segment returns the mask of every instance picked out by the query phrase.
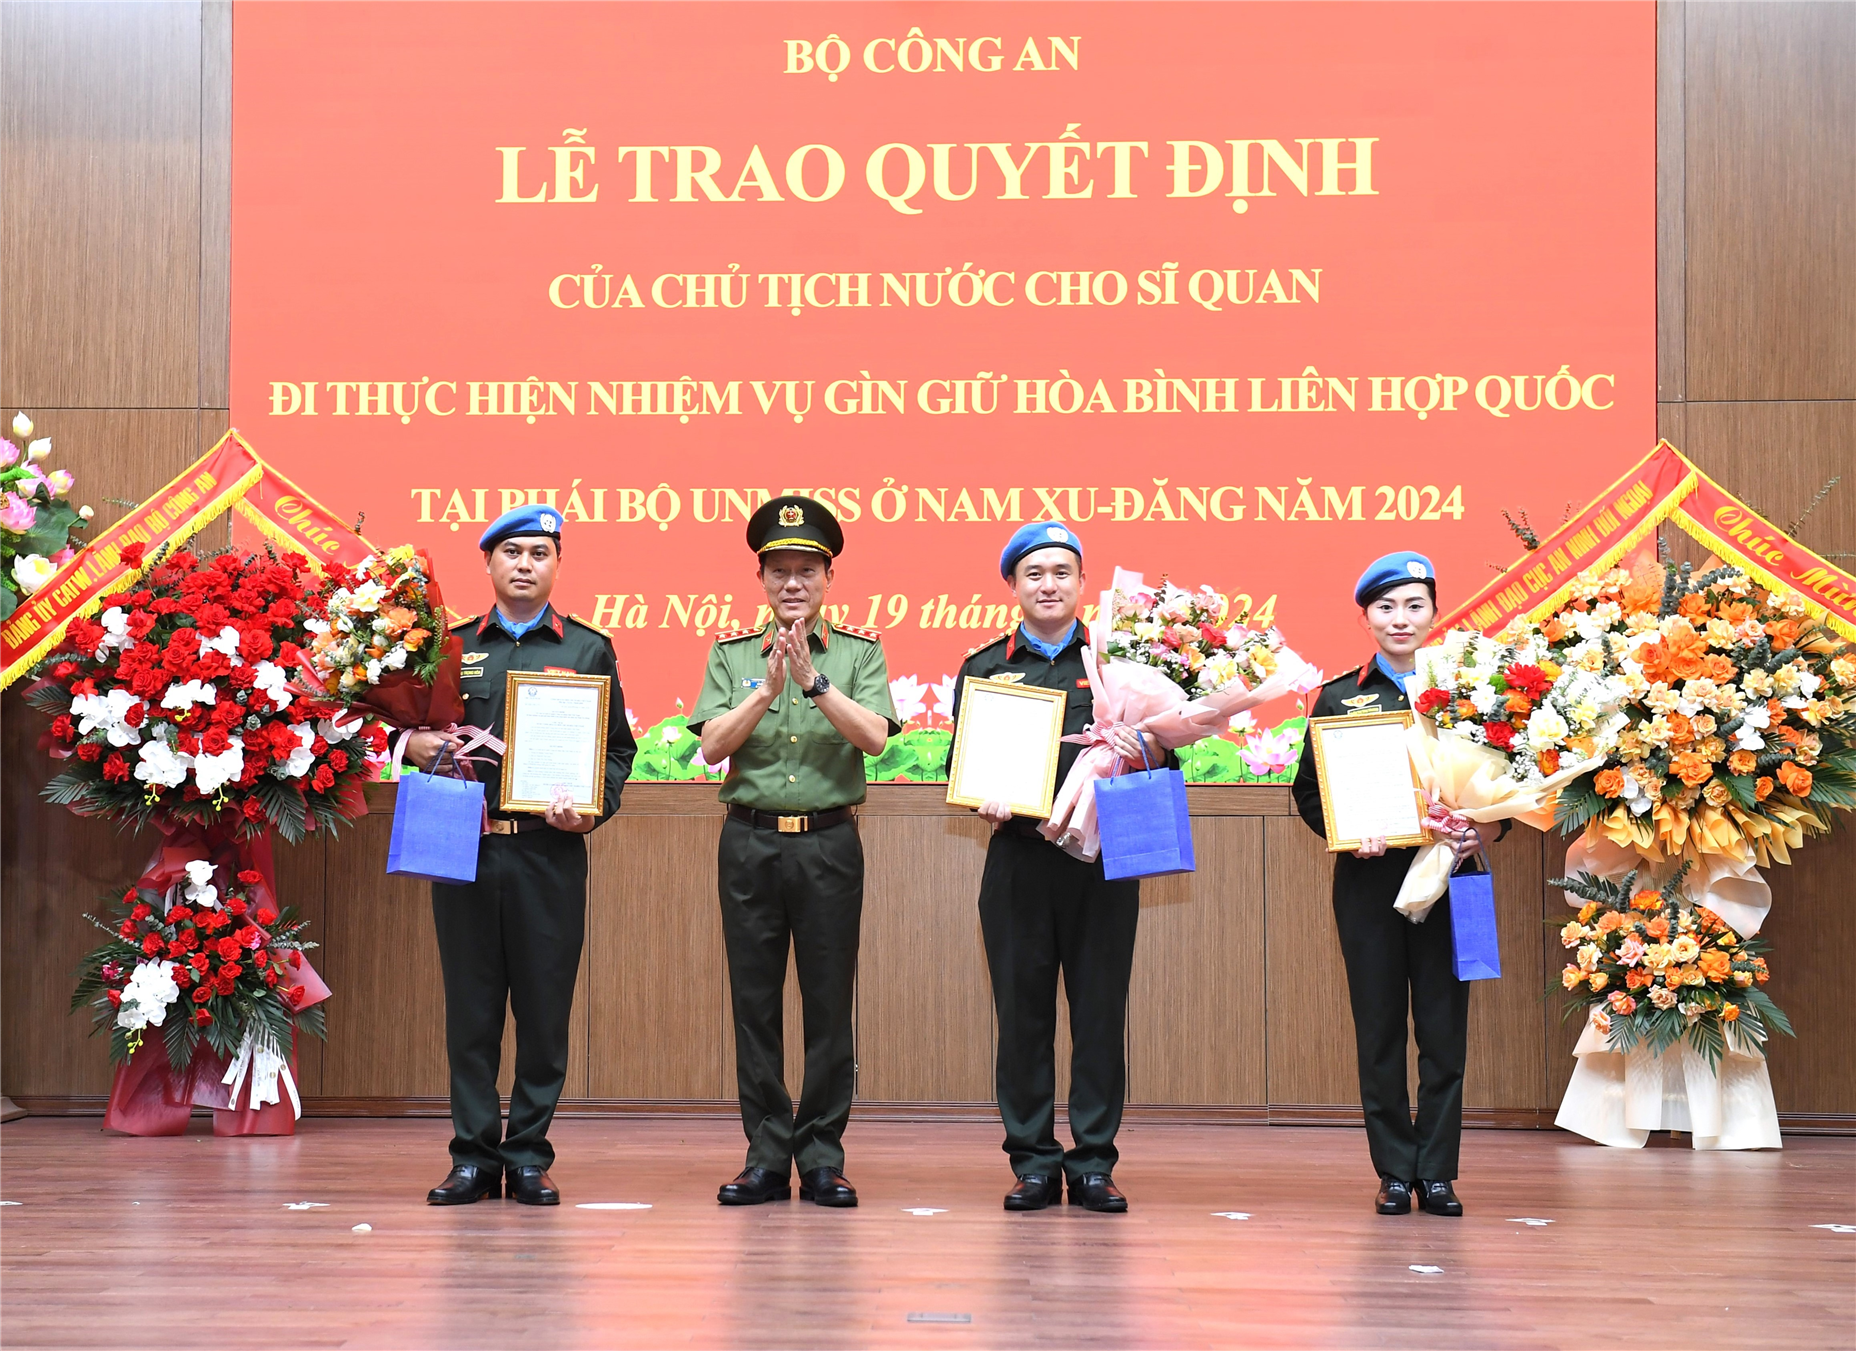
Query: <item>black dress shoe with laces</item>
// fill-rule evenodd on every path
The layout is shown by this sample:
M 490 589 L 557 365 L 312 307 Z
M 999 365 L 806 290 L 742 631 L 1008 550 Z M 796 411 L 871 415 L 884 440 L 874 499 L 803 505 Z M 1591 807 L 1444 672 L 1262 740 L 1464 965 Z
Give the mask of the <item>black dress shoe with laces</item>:
M 530 1165 L 509 1169 L 507 1175 L 507 1194 L 519 1203 L 527 1205 L 551 1206 L 560 1204 L 560 1193 L 543 1167 Z
M 455 1164 L 443 1182 L 428 1193 L 428 1205 L 456 1205 L 473 1203 L 483 1199 L 500 1199 L 502 1195 L 502 1169 L 468 1164 Z
M 1084 1206 L 1087 1210 L 1105 1213 L 1125 1213 L 1128 1208 L 1127 1198 L 1117 1189 L 1109 1174 L 1088 1174 L 1069 1182 L 1069 1204 Z
M 1004 1209 L 1008 1211 L 1031 1211 L 1042 1210 L 1061 1199 L 1063 1187 L 1060 1178 L 1038 1175 L 1026 1175 L 1018 1178 L 1016 1183 L 1004 1198 Z
M 1410 1214 L 1412 1207 L 1412 1184 L 1400 1179 L 1382 1175 L 1381 1186 L 1376 1197 L 1376 1212 L 1383 1215 L 1395 1215 Z
M 845 1208 L 858 1206 L 858 1198 L 855 1189 L 837 1168 L 821 1167 L 805 1173 L 801 1179 L 800 1200 L 811 1201 L 820 1206 Z
M 1426 1180 L 1420 1179 L 1417 1184 L 1419 1204 L 1424 1211 L 1438 1216 L 1459 1217 L 1463 1214 L 1462 1204 L 1455 1194 L 1450 1180 Z
M 753 1205 L 778 1200 L 791 1200 L 791 1189 L 788 1175 L 757 1167 L 747 1167 L 732 1181 L 722 1186 L 718 1192 L 718 1203 L 727 1206 Z

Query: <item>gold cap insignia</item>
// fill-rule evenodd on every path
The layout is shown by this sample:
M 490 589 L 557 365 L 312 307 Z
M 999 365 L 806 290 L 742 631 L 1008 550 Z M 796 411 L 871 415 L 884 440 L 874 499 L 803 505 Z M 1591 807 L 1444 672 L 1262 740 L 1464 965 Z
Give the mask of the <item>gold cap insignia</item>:
M 798 526 L 804 524 L 804 515 L 801 507 L 795 504 L 782 507 L 779 512 L 779 524 L 785 527 Z

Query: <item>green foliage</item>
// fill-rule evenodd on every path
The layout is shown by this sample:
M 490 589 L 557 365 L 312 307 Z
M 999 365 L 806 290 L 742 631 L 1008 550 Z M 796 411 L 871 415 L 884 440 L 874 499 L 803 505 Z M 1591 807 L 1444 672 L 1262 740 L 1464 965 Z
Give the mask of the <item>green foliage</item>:
M 951 733 L 945 728 L 918 727 L 907 729 L 890 739 L 881 757 L 866 757 L 866 773 L 870 782 L 945 782 L 947 759 L 951 744 Z
M 638 750 L 630 780 L 635 782 L 719 781 L 722 776 L 706 766 L 695 762 L 701 739 L 688 731 L 689 718 L 681 712 L 679 700 L 679 712 L 659 722 L 637 736 Z

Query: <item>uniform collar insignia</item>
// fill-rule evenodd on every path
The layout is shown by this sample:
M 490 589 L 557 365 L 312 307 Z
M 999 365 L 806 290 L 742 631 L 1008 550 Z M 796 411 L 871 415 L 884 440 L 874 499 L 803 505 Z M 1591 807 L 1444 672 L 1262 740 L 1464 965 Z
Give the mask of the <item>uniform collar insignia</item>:
M 1011 671 L 990 675 L 984 678 L 1002 683 L 1018 683 L 1024 681 L 1025 673 L 1021 671 Z
M 485 652 L 466 652 L 462 654 L 462 662 L 466 664 L 473 664 L 482 662 L 486 660 L 489 654 Z
M 812 633 L 819 638 L 822 650 L 828 651 L 831 628 L 829 620 L 822 612 Z M 777 620 L 770 620 L 763 633 L 761 652 L 765 654 L 771 650 L 774 636 L 780 626 Z

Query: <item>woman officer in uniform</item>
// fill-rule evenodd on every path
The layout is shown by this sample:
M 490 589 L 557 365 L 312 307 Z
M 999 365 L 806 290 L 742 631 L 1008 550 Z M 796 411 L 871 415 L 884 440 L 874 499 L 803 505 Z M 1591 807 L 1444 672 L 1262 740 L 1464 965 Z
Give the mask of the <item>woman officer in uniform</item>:
M 1460 1216 L 1463 1209 L 1451 1186 L 1458 1168 L 1469 985 L 1455 978 L 1448 897 L 1439 900 L 1422 923 L 1411 923 L 1393 908 L 1415 848 L 1388 849 L 1382 838 L 1335 858 L 1332 900 L 1346 970 L 1355 1029 L 1361 1097 L 1372 1161 L 1381 1181 L 1376 1203 L 1379 1214 L 1409 1214 L 1415 1189 L 1420 1206 L 1434 1215 Z M 1434 571 L 1428 558 L 1403 551 L 1382 557 L 1367 568 L 1354 589 L 1362 625 L 1377 643 L 1373 658 L 1324 686 L 1309 716 L 1325 717 L 1407 710 L 1407 687 L 1415 673 L 1415 652 L 1425 643 L 1436 616 Z M 1312 748 L 1306 742 L 1292 790 L 1298 813 L 1316 833 L 1326 835 Z M 1419 1049 L 1418 1113 L 1414 1126 L 1407 1091 L 1406 1025 L 1408 1009 Z M 1473 825 L 1462 832 L 1441 831 L 1461 859 L 1480 850 L 1481 838 Z

